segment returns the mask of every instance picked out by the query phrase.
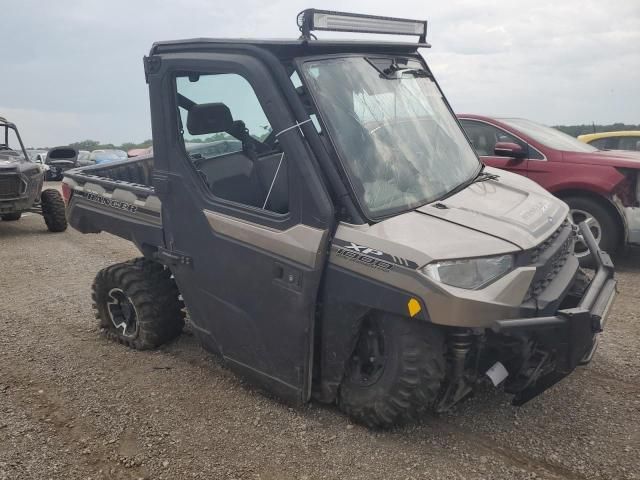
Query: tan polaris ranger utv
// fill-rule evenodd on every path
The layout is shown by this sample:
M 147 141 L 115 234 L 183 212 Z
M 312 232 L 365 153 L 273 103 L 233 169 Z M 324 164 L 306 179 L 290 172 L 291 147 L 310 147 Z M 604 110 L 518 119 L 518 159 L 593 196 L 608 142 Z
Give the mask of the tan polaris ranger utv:
M 591 359 L 615 292 L 612 261 L 595 244 L 588 228 L 578 228 L 567 219 L 568 207 L 528 179 L 482 166 L 418 48 L 425 48 L 426 22 L 306 9 L 297 19 L 303 36 L 293 41 L 196 39 L 155 43 L 144 63 L 149 88 L 154 145 L 152 156 L 67 171 L 64 186 L 70 224 L 83 233 L 108 231 L 136 243 L 143 257 L 100 270 L 92 288 L 99 325 L 113 338 L 134 348 L 153 348 L 179 335 L 183 326 L 183 299 L 193 330 L 205 346 L 254 383 L 290 402 L 318 401 L 336 404 L 354 419 L 372 427 L 385 427 L 412 420 L 428 409 L 445 410 L 470 393 L 477 383 L 488 380 L 514 394 L 517 405 L 531 399 Z M 419 43 L 336 41 L 318 41 L 310 31 L 321 30 L 417 35 Z M 590 246 L 599 266 L 590 279 L 582 274 L 572 250 L 578 234 Z

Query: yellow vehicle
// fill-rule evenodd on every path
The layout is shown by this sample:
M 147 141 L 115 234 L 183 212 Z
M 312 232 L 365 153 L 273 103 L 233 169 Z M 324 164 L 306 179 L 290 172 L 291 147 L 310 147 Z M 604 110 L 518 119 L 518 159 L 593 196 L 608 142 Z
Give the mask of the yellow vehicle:
M 640 151 L 640 130 L 636 130 L 634 131 L 624 131 L 604 132 L 580 135 L 576 138 L 595 147 L 601 150 L 625 150 Z

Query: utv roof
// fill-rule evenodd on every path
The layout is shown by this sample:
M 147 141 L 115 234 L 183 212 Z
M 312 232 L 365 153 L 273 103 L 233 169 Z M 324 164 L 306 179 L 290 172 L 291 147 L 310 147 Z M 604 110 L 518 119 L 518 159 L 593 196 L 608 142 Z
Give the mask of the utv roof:
M 349 41 L 335 40 L 313 40 L 301 39 L 295 40 L 273 39 L 229 39 L 196 38 L 192 39 L 155 42 L 151 49 L 150 55 L 183 51 L 204 50 L 217 50 L 223 48 L 248 50 L 258 48 L 269 51 L 280 57 L 292 57 L 312 54 L 335 53 L 401 53 L 408 54 L 415 53 L 418 48 L 428 48 L 432 46 L 425 42 L 420 43 L 412 42 Z
M 153 44 L 150 54 L 181 51 L 204 50 L 210 49 L 215 50 L 236 48 L 246 50 L 257 49 L 268 50 L 280 57 L 293 57 L 308 54 L 365 52 L 370 53 L 415 53 L 418 48 L 429 48 L 430 46 L 426 41 L 427 21 L 402 18 L 378 16 L 316 9 L 311 8 L 301 11 L 296 17 L 296 23 L 301 34 L 297 40 L 272 39 L 216 39 L 204 38 L 159 42 Z M 400 36 L 419 36 L 418 42 L 359 41 L 329 40 L 318 40 L 312 31 L 326 31 L 361 34 L 378 34 Z

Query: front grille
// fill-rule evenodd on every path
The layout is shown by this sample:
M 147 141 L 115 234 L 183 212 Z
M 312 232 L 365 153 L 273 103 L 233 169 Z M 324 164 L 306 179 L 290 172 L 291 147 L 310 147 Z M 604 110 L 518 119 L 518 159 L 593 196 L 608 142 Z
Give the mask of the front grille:
M 22 192 L 24 184 L 18 175 L 12 174 L 14 175 L 4 175 L 0 176 L 0 199 L 10 199 L 14 198 L 19 197 Z
M 572 224 L 566 219 L 555 232 L 543 242 L 529 252 L 530 255 L 529 260 L 530 264 L 536 266 L 536 272 L 526 296 L 525 301 L 537 298 L 550 284 L 562 269 L 573 250 L 573 246 L 575 238 L 575 233 Z

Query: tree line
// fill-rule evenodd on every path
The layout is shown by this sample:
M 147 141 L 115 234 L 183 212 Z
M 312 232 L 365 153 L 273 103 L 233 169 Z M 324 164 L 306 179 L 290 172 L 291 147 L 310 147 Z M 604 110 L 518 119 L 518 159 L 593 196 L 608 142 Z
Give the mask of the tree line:
M 101 149 L 117 149 L 126 151 L 137 148 L 146 148 L 152 145 L 152 140 L 150 139 L 140 143 L 126 142 L 120 145 L 116 145 L 111 143 L 102 143 L 96 140 L 87 139 L 82 141 L 72 143 L 68 145 L 78 150 L 84 150 L 91 151 Z
M 101 149 L 117 149 L 127 151 L 131 149 L 144 148 L 150 147 L 153 143 L 152 139 L 148 139 L 140 143 L 126 142 L 119 145 L 108 143 L 102 143 L 96 140 L 88 139 L 69 144 L 68 146 L 80 150 L 84 150 L 91 151 Z M 195 139 L 188 139 L 188 143 L 207 143 L 222 140 L 228 140 L 230 137 L 224 133 L 217 133 L 203 139 L 199 138 Z
M 602 132 L 621 131 L 630 130 L 640 130 L 640 125 L 618 123 L 608 124 L 609 125 L 592 124 L 570 125 L 558 125 L 552 127 L 570 135 L 576 137 L 583 134 L 586 134 Z

